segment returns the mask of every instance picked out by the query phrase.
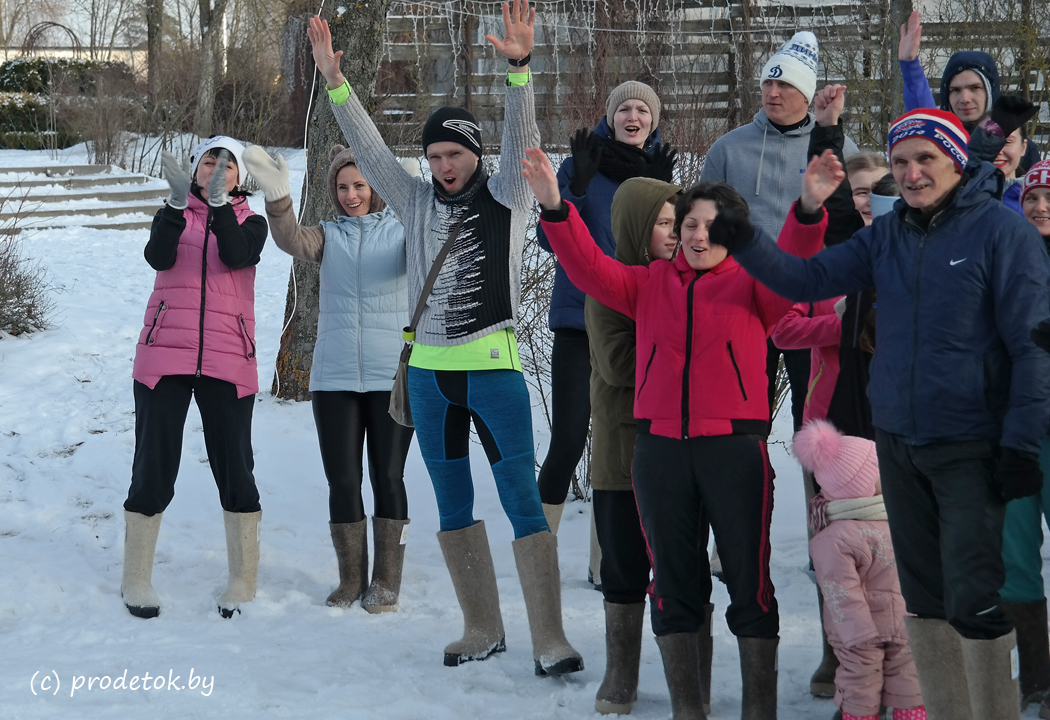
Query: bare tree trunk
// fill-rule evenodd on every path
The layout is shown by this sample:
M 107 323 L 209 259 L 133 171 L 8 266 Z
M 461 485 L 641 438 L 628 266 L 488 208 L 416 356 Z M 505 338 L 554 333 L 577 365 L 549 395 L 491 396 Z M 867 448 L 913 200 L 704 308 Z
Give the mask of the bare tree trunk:
M 272 393 L 280 397 L 299 401 L 309 399 L 309 381 L 318 315 L 319 266 L 293 260 L 285 316 L 286 329 L 281 338 Z M 374 111 L 376 102 L 375 83 L 384 48 L 385 18 L 391 0 L 358 0 L 336 19 L 330 20 L 334 49 L 343 49 L 342 71 L 358 98 L 367 109 Z M 332 145 L 346 143 L 331 111 L 324 80 L 319 78 L 309 129 L 307 174 L 304 179 L 301 225 L 313 225 L 333 215 L 326 185 L 329 151 Z
M 147 46 L 148 99 L 151 108 L 156 106 L 160 91 L 160 71 L 162 50 L 163 28 L 163 0 L 146 0 Z
M 201 74 L 196 121 L 196 131 L 199 136 L 206 137 L 212 135 L 215 96 L 216 92 L 222 78 L 224 67 L 225 44 L 223 33 L 223 24 L 228 0 L 218 0 L 212 5 L 210 0 L 199 0 L 200 17 L 202 34 L 201 59 Z

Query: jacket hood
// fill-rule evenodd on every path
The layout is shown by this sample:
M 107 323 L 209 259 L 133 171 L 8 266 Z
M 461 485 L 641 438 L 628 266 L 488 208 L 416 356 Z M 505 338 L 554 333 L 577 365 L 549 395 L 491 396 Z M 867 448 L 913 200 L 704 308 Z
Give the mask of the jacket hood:
M 614 133 L 605 116 L 603 116 L 592 132 L 598 135 L 609 140 L 614 139 Z M 646 152 L 652 153 L 661 143 L 661 139 L 660 128 L 658 127 L 650 133 L 642 149 Z
M 1000 79 L 998 70 L 994 60 L 988 53 L 980 51 L 963 51 L 955 54 L 947 61 L 940 85 L 940 109 L 951 112 L 948 98 L 949 92 L 949 85 L 952 79 L 960 73 L 967 70 L 974 70 L 980 73 L 987 82 L 987 88 L 990 92 L 990 97 L 984 111 L 989 111 L 991 106 L 1000 95 Z
M 616 244 L 615 258 L 626 265 L 649 265 L 651 259 L 648 254 L 653 228 L 660 211 L 665 203 L 673 200 L 683 190 L 678 186 L 651 178 L 638 178 L 627 179 L 619 187 L 614 195 L 611 208 L 611 225 Z

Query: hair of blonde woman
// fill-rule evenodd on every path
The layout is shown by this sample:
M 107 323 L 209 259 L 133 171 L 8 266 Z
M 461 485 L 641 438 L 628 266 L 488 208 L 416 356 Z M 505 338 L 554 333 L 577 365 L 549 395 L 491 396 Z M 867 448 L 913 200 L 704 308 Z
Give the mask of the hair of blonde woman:
M 878 169 L 889 169 L 889 164 L 884 154 L 874 150 L 867 149 L 859 151 L 846 159 L 845 166 L 845 170 L 848 175 L 857 172 L 870 171 Z

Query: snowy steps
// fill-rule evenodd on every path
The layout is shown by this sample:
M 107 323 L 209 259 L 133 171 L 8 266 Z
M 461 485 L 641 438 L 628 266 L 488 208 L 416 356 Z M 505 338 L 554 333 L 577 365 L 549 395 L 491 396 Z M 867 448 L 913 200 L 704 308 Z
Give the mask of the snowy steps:
M 29 167 L 0 167 L 0 233 L 9 234 L 25 229 L 73 227 L 120 230 L 150 229 L 155 212 L 162 206 L 168 191 L 167 183 L 142 174 L 126 172 L 115 166 L 99 165 L 52 165 Z

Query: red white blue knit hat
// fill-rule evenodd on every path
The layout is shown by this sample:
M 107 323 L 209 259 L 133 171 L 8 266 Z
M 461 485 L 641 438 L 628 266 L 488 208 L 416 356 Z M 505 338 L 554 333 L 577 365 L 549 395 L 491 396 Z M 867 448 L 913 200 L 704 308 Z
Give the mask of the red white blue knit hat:
M 901 116 L 891 125 L 888 138 L 888 148 L 891 155 L 894 145 L 902 140 L 914 137 L 921 137 L 931 141 L 954 162 L 961 173 L 968 160 L 968 151 L 969 135 L 958 118 L 952 113 L 936 109 L 920 108 L 909 112 Z
M 1025 196 L 1029 190 L 1036 188 L 1050 188 L 1050 160 L 1043 160 L 1033 165 L 1024 177 L 1022 190 L 1020 200 L 1023 203 Z

